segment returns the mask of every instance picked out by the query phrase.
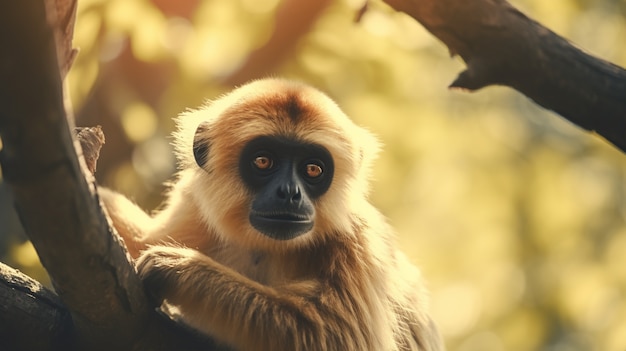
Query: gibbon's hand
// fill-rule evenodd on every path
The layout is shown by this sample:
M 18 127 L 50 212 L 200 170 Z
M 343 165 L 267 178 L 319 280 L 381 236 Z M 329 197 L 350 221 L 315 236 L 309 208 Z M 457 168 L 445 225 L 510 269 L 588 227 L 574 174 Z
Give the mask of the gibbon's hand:
M 158 305 L 166 298 L 172 298 L 174 293 L 179 286 L 180 282 L 185 281 L 190 273 L 190 266 L 197 251 L 191 249 L 166 246 L 152 246 L 143 252 L 136 262 L 136 268 L 139 276 L 144 283 L 144 287 L 150 299 Z

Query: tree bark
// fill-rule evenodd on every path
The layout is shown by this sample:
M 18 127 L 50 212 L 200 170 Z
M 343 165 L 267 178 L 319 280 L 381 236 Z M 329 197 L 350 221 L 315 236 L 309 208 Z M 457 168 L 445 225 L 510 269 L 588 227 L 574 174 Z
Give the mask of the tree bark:
M 187 329 L 174 327 L 157 313 L 149 303 L 121 240 L 112 230 L 99 204 L 95 182 L 83 159 L 77 157 L 64 106 L 62 76 L 71 64 L 75 51 L 64 46 L 72 42 L 65 37 L 69 32 L 64 20 L 72 20 L 73 14 L 59 13 L 64 9 L 71 11 L 75 10 L 75 1 L 61 0 L 52 1 L 26 0 L 3 3 L 0 13 L 0 105 L 3 109 L 0 115 L 0 137 L 3 143 L 0 155 L 3 177 L 13 195 L 15 207 L 22 223 L 72 320 L 71 327 L 63 324 L 65 338 L 50 337 L 51 348 L 96 350 L 191 349 L 213 349 L 212 343 Z M 15 328 L 28 330 L 37 319 L 21 318 L 19 312 L 11 315 L 15 319 L 3 321 L 3 329 L 14 323 Z M 18 303 L 31 296 L 26 289 L 3 290 Z M 48 300 L 35 296 L 34 308 L 44 315 L 51 309 L 44 306 Z M 19 335 L 5 335 L 3 342 L 12 343 Z M 53 312 L 51 318 L 62 318 L 63 312 Z
M 0 81 L 5 82 L 0 89 L 0 102 L 5 109 L 0 125 L 3 148 L 0 160 L 4 178 L 13 193 L 16 210 L 45 267 L 48 271 L 62 300 L 70 309 L 81 345 L 90 348 L 108 345 L 112 348 L 127 344 L 140 328 L 149 311 L 138 278 L 134 274 L 125 253 L 108 228 L 106 218 L 98 206 L 93 176 L 87 181 L 75 152 L 64 108 L 60 71 L 56 55 L 54 34 L 48 23 L 45 4 L 42 0 L 6 3 L 3 9 L 2 48 L 11 53 L 1 56 Z M 111 338 L 115 330 L 121 331 L 118 338 Z
M 27 350 L 31 351 L 56 350 L 62 350 L 61 345 L 72 345 L 72 324 L 69 311 L 64 307 L 56 295 L 45 288 L 40 284 L 22 273 L 0 263 L 0 340 L 3 340 L 3 349 L 8 350 Z
M 78 345 L 70 312 L 57 295 L 44 287 L 35 280 L 12 268 L 0 263 L 0 338 L 3 351 L 61 351 L 91 349 L 84 345 Z M 145 328 L 145 334 L 137 335 L 133 345 L 124 345 L 122 350 L 200 350 L 227 351 L 229 349 L 215 345 L 213 341 L 182 324 L 172 320 L 163 313 L 159 313 Z M 102 345 L 99 349 L 105 349 L 106 345 Z M 116 338 L 116 333 L 110 338 Z
M 598 133 L 620 149 L 626 152 L 626 70 L 608 62 L 585 53 L 566 40 L 525 15 L 504 0 L 383 0 L 395 9 L 406 13 L 418 21 L 449 48 L 451 54 L 458 54 L 467 63 L 467 67 L 449 87 L 471 90 L 475 90 L 491 85 L 505 85 L 517 90 L 545 108 L 552 110 L 583 128 Z

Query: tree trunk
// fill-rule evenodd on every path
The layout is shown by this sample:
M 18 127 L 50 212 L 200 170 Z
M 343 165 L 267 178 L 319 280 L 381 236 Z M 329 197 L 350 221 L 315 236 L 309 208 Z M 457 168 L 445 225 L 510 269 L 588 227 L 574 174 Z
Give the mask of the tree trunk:
M 28 284 L 19 289 L 20 279 L 9 270 L 3 269 L 4 283 L 2 293 L 15 303 L 14 308 L 5 307 L 1 330 L 32 330 L 33 338 L 45 328 L 51 328 L 45 336 L 49 342 L 49 349 L 123 350 L 164 349 L 215 349 L 212 343 L 187 329 L 174 327 L 150 305 L 119 236 L 113 232 L 99 204 L 95 182 L 83 158 L 77 157 L 63 100 L 62 78 L 71 64 L 75 51 L 69 47 L 71 31 L 76 1 L 61 0 L 51 1 L 28 0 L 5 2 L 0 13 L 0 43 L 3 53 L 0 57 L 0 105 L 3 109 L 0 119 L 0 133 L 2 148 L 0 155 L 3 177 L 13 195 L 15 207 L 22 223 L 53 283 L 63 306 L 47 292 L 43 295 L 32 294 Z M 6 334 L 2 341 L 18 348 L 29 349 L 36 346 L 20 343 L 32 341 L 20 334 Z

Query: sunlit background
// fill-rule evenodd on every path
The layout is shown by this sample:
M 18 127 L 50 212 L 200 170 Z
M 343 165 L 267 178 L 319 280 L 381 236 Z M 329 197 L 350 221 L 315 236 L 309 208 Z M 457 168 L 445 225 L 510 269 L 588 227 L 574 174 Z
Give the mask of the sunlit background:
M 173 116 L 189 107 L 195 107 L 245 81 L 271 74 L 307 81 L 330 94 L 353 119 L 379 136 L 385 147 L 374 169 L 372 201 L 397 229 L 400 247 L 422 268 L 431 291 L 432 312 L 451 351 L 577 350 L 626 351 L 626 156 L 596 136 L 586 133 L 507 88 L 492 87 L 473 94 L 450 91 L 446 87 L 465 66 L 458 58 L 451 59 L 446 48 L 413 20 L 374 0 L 359 24 L 353 22 L 363 0 L 80 0 L 74 43 L 81 51 L 68 79 L 78 125 L 102 125 L 107 139 L 98 166 L 98 182 L 129 195 L 148 210 L 156 207 L 161 199 L 162 184 L 176 171 L 169 138 Z M 548 27 L 599 57 L 626 67 L 626 0 L 517 0 L 512 3 Z M 47 283 L 47 279 L 30 244 L 25 239 L 10 206 L 7 190 L 0 180 L 0 255 L 4 261 Z

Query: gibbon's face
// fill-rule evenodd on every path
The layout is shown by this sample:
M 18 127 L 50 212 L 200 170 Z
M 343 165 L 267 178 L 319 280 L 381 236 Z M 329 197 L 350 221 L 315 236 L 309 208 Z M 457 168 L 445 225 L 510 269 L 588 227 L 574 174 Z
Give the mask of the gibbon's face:
M 246 144 L 241 154 L 239 162 L 239 172 L 245 184 L 254 193 L 249 215 L 250 224 L 261 233 L 276 240 L 289 240 L 308 232 L 313 228 L 315 217 L 315 207 L 312 200 L 316 199 L 327 191 L 332 181 L 334 170 L 333 160 L 329 152 L 321 146 L 275 136 L 259 136 Z
M 182 167 L 195 171 L 198 165 L 203 172 L 196 173 L 194 188 L 190 195 L 195 198 L 205 222 L 224 238 L 251 247 L 283 250 L 302 246 L 313 241 L 325 240 L 327 233 L 350 232 L 352 223 L 348 220 L 353 206 L 360 206 L 367 192 L 367 174 L 369 160 L 376 152 L 377 142 L 368 132 L 355 125 L 330 98 L 315 89 L 302 84 L 276 79 L 267 79 L 252 82 L 237 89 L 199 110 L 192 110 L 180 116 L 176 147 Z

